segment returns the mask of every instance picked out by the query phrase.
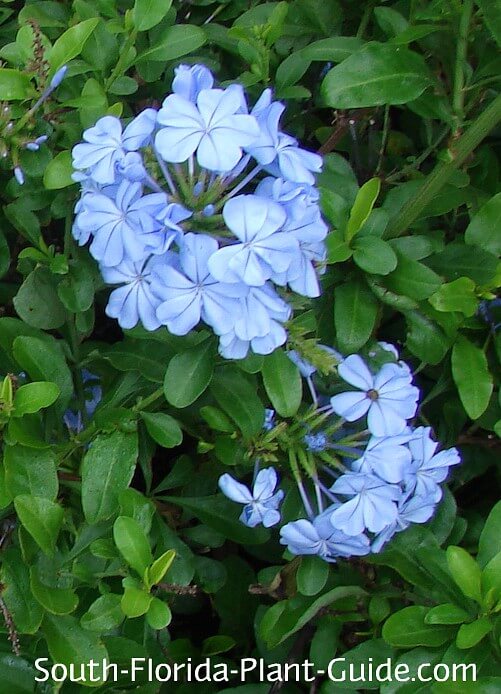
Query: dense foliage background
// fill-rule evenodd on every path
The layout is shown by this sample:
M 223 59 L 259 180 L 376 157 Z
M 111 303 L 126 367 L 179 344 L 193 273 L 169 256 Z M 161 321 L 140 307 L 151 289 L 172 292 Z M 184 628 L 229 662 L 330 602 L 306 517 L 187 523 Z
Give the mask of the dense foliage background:
M 381 686 L 383 693 L 498 692 L 501 684 L 501 505 L 499 501 L 501 410 L 499 393 L 501 204 L 499 160 L 501 4 L 500 0 L 403 0 L 399 1 L 297 0 L 264 3 L 257 0 L 76 0 L 69 2 L 14 0 L 0 5 L 0 148 L 1 152 L 0 295 L 0 430 L 3 461 L 0 467 L 1 682 L 9 693 L 87 691 L 83 684 L 35 685 L 33 662 L 41 656 L 64 663 L 149 656 L 156 660 L 233 662 L 255 654 L 271 663 L 309 659 L 322 669 L 336 653 L 355 663 L 392 658 L 416 667 L 423 662 L 477 662 L 480 681 L 472 684 L 414 682 Z M 450 486 L 433 521 L 402 532 L 379 555 L 327 565 L 319 559 L 285 556 L 274 531 L 247 528 L 238 521 L 239 509 L 217 492 L 217 479 L 230 466 L 242 476 L 252 468 L 252 441 L 261 429 L 265 406 L 295 417 L 301 398 L 301 378 L 281 353 L 229 362 L 217 356 L 212 334 L 200 327 L 183 338 L 137 328 L 124 332 L 104 313 L 108 292 L 86 248 L 78 248 L 71 235 L 78 186 L 72 181 L 71 150 L 90 126 L 105 113 L 129 118 L 148 105 L 160 106 L 179 62 L 207 64 L 221 81 L 243 83 L 254 101 L 269 85 L 287 106 L 283 126 L 307 148 L 324 154 L 324 170 L 318 180 L 324 217 L 329 224 L 328 263 L 319 300 L 299 302 L 289 328 L 289 346 L 314 359 L 317 340 L 347 354 L 372 349 L 376 339 L 398 344 L 423 393 L 417 422 L 431 427 L 444 446 L 459 446 L 463 462 L 451 475 Z M 233 684 L 237 692 L 358 691 L 357 685 L 319 680 L 313 684 Z M 35 112 L 37 99 L 63 64 L 69 68 L 64 81 Z M 131 684 L 102 684 L 98 691 L 158 692 L 158 684 Z M 195 685 L 202 694 L 230 688 L 208 683 Z M 165 691 L 188 692 L 195 684 L 167 684 Z M 24 145 L 45 134 L 48 138 L 34 152 Z M 335 369 L 321 378 L 320 389 L 336 381 Z M 90 405 L 100 387 L 103 395 L 96 410 Z

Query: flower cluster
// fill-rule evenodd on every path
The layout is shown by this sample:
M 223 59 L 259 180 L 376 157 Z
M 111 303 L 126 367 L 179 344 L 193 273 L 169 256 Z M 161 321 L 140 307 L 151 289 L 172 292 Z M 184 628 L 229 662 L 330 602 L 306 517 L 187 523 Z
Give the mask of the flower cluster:
M 124 128 L 117 117 L 105 116 L 83 134 L 84 141 L 73 148 L 74 178 L 81 182 L 82 194 L 77 204 L 73 235 L 81 246 L 90 241 L 89 251 L 99 263 L 104 282 L 115 285 L 105 312 L 126 329 L 140 323 L 150 332 L 164 325 L 175 335 L 185 335 L 202 320 L 219 336 L 220 352 L 226 358 L 244 358 L 249 349 L 267 355 L 287 340 L 284 325 L 292 311 L 285 297 L 287 289 L 312 298 L 320 294 L 317 273 L 325 258 L 326 226 L 321 217 L 314 174 L 320 171 L 322 158 L 299 147 L 296 140 L 278 129 L 284 106 L 272 100 L 271 90 L 266 89 L 250 111 L 242 87 L 236 83 L 223 89 L 214 87 L 214 77 L 204 65 L 177 67 L 171 91 L 158 111 L 147 107 Z
M 431 518 L 443 493 L 441 484 L 446 479 L 450 467 L 461 462 L 456 448 L 438 451 L 438 443 L 433 441 L 430 427 L 412 428 L 407 421 L 416 414 L 419 391 L 412 383 L 412 375 L 408 366 L 398 359 L 398 354 L 393 346 L 381 342 L 381 347 L 396 360 L 385 363 L 374 374 L 359 355 L 350 355 L 338 365 L 339 376 L 356 390 L 345 390 L 332 396 L 325 407 L 315 407 L 303 416 L 303 431 L 301 445 L 297 445 L 289 438 L 284 439 L 282 450 L 288 454 L 290 466 L 302 500 L 306 516 L 286 523 L 280 529 L 280 542 L 296 555 L 317 555 L 330 563 L 341 557 L 359 556 L 378 551 L 397 533 L 416 523 L 424 523 Z M 273 467 L 258 471 L 252 491 L 226 474 L 220 478 L 219 487 L 231 500 L 245 504 L 240 520 L 253 527 L 260 521 L 267 527 L 280 523 L 279 506 L 282 496 L 276 489 L 277 475 Z M 298 354 L 292 354 L 292 361 L 301 364 L 302 375 L 310 379 L 316 369 L 298 360 Z M 268 413 L 265 436 L 270 436 L 276 424 L 273 415 Z M 276 433 L 279 445 L 281 433 Z

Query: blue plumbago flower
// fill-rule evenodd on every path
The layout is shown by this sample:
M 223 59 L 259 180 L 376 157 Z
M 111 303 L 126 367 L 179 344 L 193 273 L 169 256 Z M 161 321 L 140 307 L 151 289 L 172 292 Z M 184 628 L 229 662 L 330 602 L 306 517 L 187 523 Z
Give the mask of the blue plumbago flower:
M 441 500 L 442 494 L 440 483 L 446 479 L 450 467 L 460 463 L 460 458 L 457 449 L 453 448 L 435 453 L 439 444 L 431 439 L 431 427 L 419 427 L 415 431 L 408 444 L 412 459 L 405 478 L 406 490 L 417 496 L 432 499 L 435 503 Z
M 243 282 L 250 286 L 263 286 L 275 271 L 282 272 L 288 268 L 298 250 L 297 240 L 291 235 L 279 231 L 285 222 L 286 216 L 282 206 L 254 195 L 242 195 L 228 201 L 223 208 L 223 216 L 227 226 L 241 242 L 224 247 L 215 253 L 209 262 L 209 266 L 213 275 L 223 282 Z
M 172 84 L 172 91 L 195 104 L 200 91 L 204 89 L 212 89 L 214 82 L 213 76 L 209 69 L 202 65 L 197 65 L 189 66 L 182 64 L 174 69 L 175 75 Z
M 322 452 L 328 448 L 329 443 L 327 435 L 323 432 L 319 432 L 311 434 L 306 434 L 303 438 L 304 442 L 306 443 L 307 449 L 313 452 Z
M 331 521 L 333 525 L 349 535 L 358 535 L 367 529 L 373 532 L 379 532 L 396 519 L 397 513 L 397 502 L 403 493 L 398 486 L 389 484 L 374 475 L 368 475 L 353 473 L 347 473 L 341 476 L 331 487 L 333 494 L 341 494 L 351 498 L 332 512 Z
M 14 169 L 14 176 L 18 184 L 22 186 L 25 182 L 25 176 L 23 171 L 21 167 L 19 166 L 15 166 Z
M 265 420 L 263 425 L 263 429 L 266 431 L 271 431 L 275 426 L 275 410 L 269 408 L 265 408 Z
M 329 562 L 335 562 L 339 557 L 362 556 L 370 553 L 370 541 L 362 532 L 358 535 L 348 535 L 332 526 L 329 516 L 331 511 L 327 511 L 311 520 L 302 519 L 288 523 L 280 529 L 280 543 L 287 546 L 288 551 L 296 555 L 316 555 Z
M 390 483 L 401 483 L 410 471 L 412 456 L 411 451 L 405 445 L 412 439 L 413 433 L 387 437 L 370 437 L 362 457 L 353 462 L 352 467 L 354 471 L 375 475 Z
M 105 116 L 98 120 L 96 125 L 84 132 L 84 143 L 77 144 L 72 150 L 73 162 L 75 168 L 89 171 L 96 182 L 102 184 L 110 184 L 115 182 L 117 178 L 117 169 L 124 161 L 127 152 L 135 151 L 148 142 L 155 126 L 156 112 L 152 109 L 146 109 L 129 124 L 123 133 L 121 121 L 113 116 Z
M 407 497 L 402 497 L 398 504 L 398 513 L 396 519 L 379 533 L 375 537 L 372 543 L 371 551 L 374 553 L 380 552 L 384 545 L 398 532 L 405 530 L 413 523 L 420 524 L 427 522 L 434 514 L 436 507 L 436 502 L 429 498 L 411 495 Z
M 100 385 L 98 377 L 86 369 L 82 369 L 81 374 L 84 386 L 85 408 L 85 416 L 88 418 L 92 417 L 102 397 L 102 389 Z M 69 430 L 78 433 L 83 430 L 84 426 L 83 416 L 81 411 L 76 411 L 69 409 L 63 414 L 63 420 Z
M 305 359 L 299 355 L 299 353 L 295 350 L 288 350 L 286 353 L 289 358 L 298 368 L 301 374 L 305 378 L 309 378 L 318 370 Z
M 108 311 L 124 326 L 138 319 L 148 331 L 163 325 L 176 334 L 184 334 L 204 320 L 220 338 L 219 352 L 228 359 L 243 359 L 249 350 L 268 355 L 288 339 L 284 323 L 291 318 L 291 306 L 274 290 L 277 285 L 307 296 L 318 296 L 320 289 L 316 274 L 322 272 L 326 226 L 322 220 L 312 172 L 320 170 L 321 157 L 301 149 L 295 140 L 279 131 L 279 120 L 285 106 L 272 100 L 271 90 L 265 90 L 256 104 L 249 109 L 242 85 L 214 89 L 214 77 L 204 65 L 176 67 L 172 90 L 159 111 L 147 107 L 124 127 L 118 117 L 105 116 L 84 132 L 83 141 L 73 148 L 74 180 L 81 184 L 81 198 L 76 202 L 73 235 L 80 245 L 90 243 L 89 250 L 100 265 L 104 277 L 121 284 L 111 295 Z M 275 167 L 279 177 L 263 175 L 263 167 Z M 139 300 L 137 311 L 132 310 L 133 296 Z M 149 268 L 148 281 L 144 277 L 143 268 Z M 116 268 L 118 274 L 106 272 L 106 268 Z
M 341 393 L 332 397 L 330 402 L 334 412 L 351 422 L 359 419 L 366 414 L 369 429 L 372 434 L 379 437 L 398 435 L 404 431 L 408 421 L 416 413 L 419 390 L 411 385 L 412 376 L 408 367 L 404 364 L 386 363 L 375 376 L 371 373 L 361 357 L 357 355 L 350 355 L 338 367 L 339 375 L 347 382 L 360 390 Z
M 217 335 L 229 332 L 234 326 L 239 310 L 239 298 L 248 293 L 248 288 L 243 284 L 225 284 L 218 281 L 209 273 L 208 262 L 218 247 L 217 240 L 205 235 L 188 233 L 184 236 L 182 249 L 179 257 L 180 269 L 170 266 L 162 267 L 157 265 L 155 272 L 155 290 L 160 300 L 157 313 L 160 323 L 167 326 L 170 332 L 176 335 L 185 335 L 202 320 L 212 326 Z
M 220 336 L 220 354 L 226 358 L 239 359 L 244 358 L 251 345 L 254 352 L 260 354 L 268 354 L 285 342 L 287 335 L 282 323 L 289 319 L 291 312 L 290 307 L 277 294 L 270 284 L 260 287 L 251 287 L 246 295 L 240 299 L 238 313 L 235 318 L 235 323 L 232 330 Z
M 226 89 L 203 89 L 197 94 L 196 105 L 179 94 L 172 94 L 165 99 L 158 115 L 158 123 L 162 126 L 157 133 L 155 140 L 156 148 L 166 162 L 183 162 L 196 152 L 198 163 L 209 171 L 228 172 L 236 166 L 242 155 L 242 148 L 252 143 L 259 136 L 259 126 L 253 116 L 239 113 L 243 99 L 243 93 L 240 85 L 232 85 Z
M 64 65 L 56 71 L 51 80 L 49 86 L 51 91 L 55 90 L 61 83 L 65 77 L 68 69 L 68 65 Z
M 244 485 L 236 480 L 227 473 L 222 475 L 219 480 L 219 487 L 225 496 L 238 503 L 246 504 L 239 519 L 249 527 L 254 527 L 261 523 L 267 528 L 277 524 L 280 520 L 280 513 L 278 509 L 284 495 L 282 490 L 275 491 L 278 481 L 277 474 L 274 468 L 270 467 L 259 471 L 254 482 L 252 492 Z
M 141 261 L 134 262 L 128 259 L 124 260 L 118 265 L 114 267 L 102 267 L 101 271 L 104 281 L 112 285 L 122 285 L 111 292 L 106 309 L 106 315 L 117 319 L 120 326 L 126 330 L 135 327 L 140 321 L 147 330 L 154 330 L 162 325 L 155 315 L 160 300 L 152 290 L 153 277 L 152 272 L 156 258 L 152 258 L 153 262 L 149 261 L 145 263 Z
M 160 208 L 166 203 L 164 193 L 142 196 L 142 185 L 124 180 L 119 184 L 114 200 L 104 193 L 87 193 L 82 200 L 82 208 L 77 217 L 78 229 L 94 234 L 94 238 L 90 247 L 91 254 L 107 268 L 120 264 L 125 257 L 135 262 L 143 259 L 147 248 L 151 248 L 151 236 L 161 232 L 162 225 L 156 218 Z

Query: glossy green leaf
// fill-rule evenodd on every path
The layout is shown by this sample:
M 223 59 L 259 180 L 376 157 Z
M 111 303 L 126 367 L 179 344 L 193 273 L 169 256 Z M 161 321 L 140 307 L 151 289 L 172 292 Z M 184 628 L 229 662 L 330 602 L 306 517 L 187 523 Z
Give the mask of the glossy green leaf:
M 183 408 L 193 403 L 205 390 L 211 381 L 214 365 L 214 352 L 212 342 L 208 340 L 199 345 L 177 354 L 170 361 L 165 375 L 164 386 L 165 397 L 170 404 L 177 408 Z
M 138 442 L 137 433 L 127 433 L 117 430 L 110 434 L 102 434 L 93 441 L 83 460 L 82 467 L 82 501 L 84 513 L 87 521 L 93 523 L 109 518 L 118 510 L 120 493 L 127 488 L 131 480 L 135 469 L 138 452 Z
M 98 23 L 98 18 L 90 18 L 75 25 L 69 28 L 57 39 L 47 57 L 51 67 L 51 76 L 61 67 L 80 54 L 86 42 L 92 34 Z
M 0 68 L 0 100 L 9 101 L 26 99 L 35 94 L 34 89 L 32 84 L 28 75 L 20 71 L 8 68 Z
M 371 274 L 387 275 L 397 267 L 397 257 L 391 246 L 386 241 L 374 236 L 357 236 L 352 243 L 353 253 L 353 259 L 360 268 Z
M 29 325 L 42 329 L 53 329 L 62 326 L 67 318 L 64 307 L 60 301 L 50 271 L 44 267 L 37 267 L 27 277 L 21 286 L 14 300 L 14 306 L 19 317 Z
M 170 624 L 172 617 L 171 611 L 168 605 L 158 598 L 154 597 L 149 606 L 148 611 L 146 614 L 146 618 L 149 625 L 152 629 L 159 630 L 163 629 Z
M 348 354 L 354 353 L 368 341 L 375 327 L 378 310 L 378 304 L 370 289 L 361 281 L 354 280 L 337 286 L 334 291 L 334 321 L 339 348 Z
M 282 349 L 276 349 L 273 353 L 265 357 L 262 372 L 264 386 L 274 408 L 279 415 L 283 417 L 291 417 L 296 413 L 301 403 L 302 395 L 302 380 L 297 366 L 293 363 Z
M 297 588 L 302 595 L 309 596 L 315 596 L 322 590 L 326 583 L 329 575 L 329 565 L 324 561 L 318 557 L 314 556 L 303 556 L 296 575 Z
M 125 588 L 124 593 L 121 599 L 121 608 L 124 614 L 129 618 L 133 618 L 141 616 L 147 613 L 153 598 L 148 592 L 137 587 L 130 586 Z
M 72 613 L 76 608 L 78 604 L 78 595 L 70 588 L 61 588 L 46 585 L 41 581 L 36 567 L 31 567 L 30 572 L 30 587 L 33 595 L 43 607 L 47 611 L 56 615 L 64 615 Z
M 501 552 L 500 552 L 492 558 L 482 571 L 481 580 L 481 587 L 484 598 L 484 603 L 487 603 L 487 608 L 491 609 L 497 605 L 501 600 Z
M 429 302 L 436 310 L 444 312 L 459 311 L 468 317 L 473 316 L 477 310 L 479 301 L 475 291 L 475 284 L 469 277 L 462 277 L 452 282 L 444 284 L 429 298 Z
M 29 569 L 26 565 L 18 549 L 9 548 L 2 551 L 2 561 L 0 567 L 0 579 L 4 587 L 2 597 L 13 618 L 17 631 L 22 634 L 35 634 L 40 626 L 43 616 L 43 610 L 39 602 L 35 600 L 31 592 Z
M 353 205 L 345 232 L 345 240 L 349 242 L 363 226 L 370 214 L 378 197 L 382 181 L 378 178 L 373 178 L 362 185 L 357 194 L 355 201 Z
M 452 353 L 452 373 L 463 405 L 469 416 L 473 419 L 480 417 L 487 408 L 493 388 L 493 379 L 489 371 L 487 360 L 484 351 L 472 343 L 466 337 L 460 336 L 454 345 Z
M 100 633 L 112 630 L 119 626 L 125 618 L 121 608 L 121 596 L 112 593 L 108 593 L 101 596 L 94 601 L 80 619 L 80 623 L 83 628 L 89 631 Z
M 487 202 L 472 219 L 465 232 L 465 243 L 476 245 L 498 256 L 501 254 L 501 193 L 498 193 Z M 501 1 L 499 7 L 501 13 Z M 500 31 L 501 29 L 501 19 L 500 21 Z
M 487 518 L 479 539 L 479 547 L 477 557 L 477 561 L 481 567 L 485 567 L 497 554 L 501 552 L 501 501 L 498 501 L 491 510 Z
M 390 616 L 383 626 L 382 635 L 387 643 L 398 648 L 412 648 L 416 646 L 427 646 L 434 647 L 439 646 L 447 642 L 454 632 L 453 627 L 441 625 L 431 625 L 426 623 L 425 618 L 429 608 L 416 605 L 401 609 Z
M 46 614 L 41 627 L 44 636 L 53 662 L 74 667 L 80 676 L 80 669 L 83 665 L 84 680 L 88 685 L 95 686 L 104 680 L 102 665 L 108 658 L 107 650 L 98 637 L 91 632 L 82 628 L 76 618 L 72 616 L 55 616 Z M 91 671 L 90 664 L 93 660 L 97 665 Z
M 403 104 L 417 98 L 431 83 L 430 76 L 426 64 L 421 56 L 405 48 L 371 42 L 333 68 L 326 76 L 321 86 L 321 91 L 325 104 L 333 108 L 348 109 L 391 104 Z
M 244 437 L 248 439 L 259 432 L 264 422 L 264 407 L 256 391 L 256 387 L 251 385 L 248 379 L 237 369 L 231 366 L 224 366 L 216 373 L 211 384 L 211 391 L 219 405 L 239 427 Z
M 169 10 L 172 4 L 172 0 L 135 0 L 133 11 L 134 25 L 138 31 L 146 31 L 157 25 L 165 16 Z
M 142 412 L 141 416 L 146 426 L 148 432 L 155 442 L 165 448 L 171 448 L 181 444 L 183 437 L 182 431 L 177 421 L 172 417 L 165 413 L 155 412 L 157 413 Z
M 72 164 L 72 157 L 70 151 L 66 150 L 57 154 L 48 164 L 44 172 L 43 179 L 44 187 L 50 190 L 55 190 L 64 188 L 76 184 L 70 176 L 74 171 Z
M 450 545 L 446 550 L 447 562 L 449 569 L 454 580 L 464 594 L 468 597 L 480 603 L 481 601 L 481 570 L 477 563 L 469 553 L 462 548 Z
M 115 543 L 120 552 L 129 566 L 131 567 L 142 577 L 153 560 L 148 538 L 139 523 L 131 517 L 121 516 L 116 519 L 113 528 L 113 535 Z
M 21 386 L 16 392 L 14 399 L 14 416 L 19 417 L 29 413 L 34 413 L 53 404 L 60 395 L 60 389 L 55 383 L 47 382 L 33 382 Z
M 5 484 L 7 492 L 14 498 L 19 495 L 31 495 L 39 497 L 44 497 L 55 502 L 59 486 L 56 467 L 56 461 L 54 453 L 51 449 L 39 450 L 20 445 L 4 447 Z
M 63 520 L 64 511 L 60 505 L 48 499 L 31 495 L 20 495 L 15 497 L 14 504 L 17 513 L 22 524 L 40 547 L 45 554 L 52 555 L 54 552 L 56 542 Z
M 199 48 L 205 43 L 207 38 L 205 32 L 201 27 L 185 24 L 178 24 L 173 26 L 169 26 L 161 35 L 156 44 L 139 55 L 136 62 L 140 65 L 148 61 L 155 61 L 166 62 L 183 56 Z
M 437 291 L 442 282 L 439 276 L 429 268 L 420 262 L 411 259 L 401 254 L 398 259 L 398 266 L 393 272 L 386 276 L 384 283 L 387 288 L 394 293 L 403 295 L 419 301 L 427 298 Z
M 170 549 L 165 552 L 148 567 L 146 573 L 148 587 L 158 584 L 162 580 L 172 564 L 176 556 L 176 550 Z
M 425 617 L 425 624 L 436 624 L 449 625 L 460 624 L 467 622 L 471 619 L 470 615 L 463 609 L 453 604 L 445 603 L 430 609 Z
M 492 624 L 487 617 L 482 617 L 468 624 L 463 624 L 459 629 L 456 638 L 456 644 L 459 649 L 466 649 L 471 648 L 481 641 L 484 637 L 492 631 Z

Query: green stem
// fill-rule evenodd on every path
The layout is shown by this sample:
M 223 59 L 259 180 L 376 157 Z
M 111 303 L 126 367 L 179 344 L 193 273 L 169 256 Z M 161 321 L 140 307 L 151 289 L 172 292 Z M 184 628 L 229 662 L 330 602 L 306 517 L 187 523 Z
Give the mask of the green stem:
M 119 59 L 112 72 L 105 83 L 105 90 L 108 90 L 117 78 L 123 75 L 123 74 L 128 68 L 127 61 L 130 50 L 133 47 L 137 37 L 137 30 L 133 30 L 129 35 L 124 43 L 123 47 L 122 47 Z
M 368 26 L 373 9 L 373 2 L 370 2 L 368 6 L 366 7 L 362 16 L 360 24 L 357 31 L 356 38 L 362 38 Z
M 160 398 L 164 397 L 164 390 L 162 386 L 156 390 L 149 396 L 140 400 L 133 408 L 134 411 L 139 411 L 144 410 L 150 405 Z
M 464 0 L 460 19 L 454 72 L 454 80 L 452 104 L 455 124 L 453 133 L 458 134 L 462 126 L 464 118 L 464 97 L 465 75 L 465 67 L 467 59 L 468 41 L 468 35 L 473 9 L 473 0 Z
M 75 324 L 75 315 L 68 313 L 67 321 L 67 325 L 70 343 L 74 366 L 73 373 L 78 406 L 83 422 L 87 422 L 87 414 L 85 406 L 85 392 L 81 369 L 79 364 L 80 360 L 80 348 L 78 335 Z
M 385 238 L 394 238 L 404 234 L 438 192 L 448 181 L 454 173 L 464 162 L 472 152 L 501 120 L 501 95 L 498 95 L 494 101 L 486 108 L 469 128 L 456 142 L 452 150 L 452 161 L 439 163 L 426 179 L 416 196 L 405 204 L 402 208 L 399 215 L 393 220 L 385 234 Z
M 418 169 L 423 162 L 433 153 L 449 132 L 449 127 L 447 126 L 442 129 L 437 137 L 414 161 L 393 174 L 389 175 L 385 180 L 386 183 L 394 183 L 413 171 Z

